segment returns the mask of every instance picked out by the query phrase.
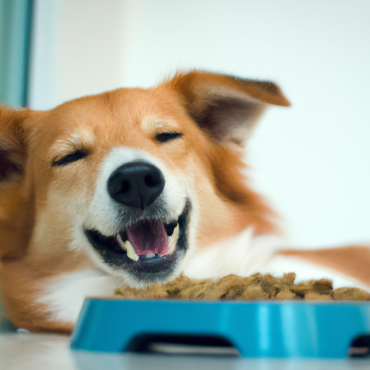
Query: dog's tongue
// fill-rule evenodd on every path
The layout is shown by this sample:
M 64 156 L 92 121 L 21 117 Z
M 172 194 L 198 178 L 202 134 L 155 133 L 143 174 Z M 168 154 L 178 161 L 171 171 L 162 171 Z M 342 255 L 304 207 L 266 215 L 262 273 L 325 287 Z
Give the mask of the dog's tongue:
M 144 255 L 152 253 L 162 256 L 168 253 L 168 239 L 166 231 L 163 222 L 154 220 L 149 222 L 148 221 L 140 222 L 132 227 L 127 229 L 127 237 L 134 249 L 137 255 Z

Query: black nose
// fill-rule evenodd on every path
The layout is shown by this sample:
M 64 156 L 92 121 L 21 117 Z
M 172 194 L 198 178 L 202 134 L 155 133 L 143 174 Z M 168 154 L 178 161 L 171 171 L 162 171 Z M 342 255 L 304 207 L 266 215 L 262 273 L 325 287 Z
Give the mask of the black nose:
M 162 172 L 156 167 L 150 164 L 143 162 L 131 162 L 118 168 L 113 172 L 108 181 L 108 192 L 113 199 L 122 204 L 133 207 L 143 209 L 153 203 L 162 192 L 165 184 L 165 181 Z

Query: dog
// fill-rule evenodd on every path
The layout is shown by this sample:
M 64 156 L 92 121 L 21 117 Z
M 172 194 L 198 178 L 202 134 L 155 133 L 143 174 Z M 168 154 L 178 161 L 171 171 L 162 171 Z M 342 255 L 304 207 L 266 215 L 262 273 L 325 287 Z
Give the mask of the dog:
M 164 283 L 177 277 L 181 273 L 194 278 L 216 278 L 232 273 L 246 276 L 256 272 L 268 272 L 278 275 L 287 272 L 296 272 L 299 279 L 330 278 L 336 287 L 346 285 L 370 287 L 370 249 L 364 245 L 313 251 L 287 250 L 279 234 L 276 214 L 258 193 L 251 189 L 245 174 L 246 166 L 241 159 L 246 142 L 266 108 L 271 105 L 288 107 L 290 103 L 276 84 L 193 70 L 186 73 L 178 73 L 152 89 L 125 88 L 70 101 L 48 111 L 16 110 L 0 107 L 0 279 L 2 299 L 6 314 L 16 326 L 32 331 L 71 332 L 85 296 L 111 296 L 119 286 L 145 287 L 152 283 Z

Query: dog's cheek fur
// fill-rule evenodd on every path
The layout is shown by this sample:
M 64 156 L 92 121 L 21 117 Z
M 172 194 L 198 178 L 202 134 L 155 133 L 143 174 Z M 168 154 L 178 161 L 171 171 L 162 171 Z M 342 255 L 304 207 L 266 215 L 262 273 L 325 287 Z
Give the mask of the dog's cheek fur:
M 29 200 L 23 188 L 23 183 L 20 178 L 16 182 L 0 184 L 0 258 L 13 258 L 21 255 L 25 253 L 27 241 L 30 237 L 30 233 L 33 221 L 32 212 L 32 204 Z M 13 237 L 17 234 L 17 238 Z
M 243 229 L 252 224 L 255 231 L 255 235 L 268 234 L 276 232 L 275 220 L 276 214 L 268 207 L 263 198 L 247 186 L 248 179 L 245 174 L 247 167 L 240 158 L 241 152 L 229 147 L 221 145 L 215 148 L 211 156 L 211 165 L 215 181 L 215 185 L 220 197 L 225 199 L 234 210 L 234 222 L 238 225 L 237 227 Z M 229 164 L 226 167 L 225 163 Z
M 35 193 L 36 199 L 35 212 L 37 219 L 34 229 L 34 234 L 29 246 L 29 260 L 50 271 L 55 270 L 70 271 L 74 268 L 91 266 L 91 261 L 83 250 L 76 248 L 76 233 L 82 242 L 86 242 L 83 232 L 83 224 L 88 213 L 93 191 L 96 168 L 85 160 L 74 163 L 69 166 L 49 168 L 44 176 L 40 174 L 35 181 Z
M 240 158 L 242 152 L 232 147 L 215 142 L 196 129 L 188 139 L 189 157 L 189 164 L 187 168 L 187 178 L 191 180 L 191 187 L 195 191 L 199 205 L 199 231 L 197 237 L 197 246 L 205 248 L 228 238 L 240 232 L 251 225 L 254 226 L 255 235 L 269 234 L 277 231 L 274 221 L 277 216 L 266 204 L 261 196 L 256 193 L 247 186 L 247 178 L 242 174 L 248 169 Z

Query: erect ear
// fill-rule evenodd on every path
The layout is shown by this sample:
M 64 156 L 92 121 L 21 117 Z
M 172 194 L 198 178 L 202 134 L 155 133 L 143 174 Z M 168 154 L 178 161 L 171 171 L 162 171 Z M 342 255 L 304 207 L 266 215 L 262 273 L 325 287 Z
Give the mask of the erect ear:
M 229 76 L 197 71 L 193 71 L 188 73 L 178 73 L 171 80 L 166 83 L 176 90 L 181 95 L 184 100 L 186 108 L 191 116 L 198 124 L 201 128 L 210 134 L 216 139 L 224 143 L 233 143 L 239 146 L 243 146 L 260 117 L 268 105 L 289 106 L 290 104 L 278 86 L 271 82 L 250 80 Z
M 25 119 L 30 116 L 32 111 L 28 110 L 24 110 L 18 111 L 0 106 L 0 184 L 4 182 L 9 181 L 16 175 L 22 173 L 25 156 L 25 151 L 23 128 L 22 124 Z

